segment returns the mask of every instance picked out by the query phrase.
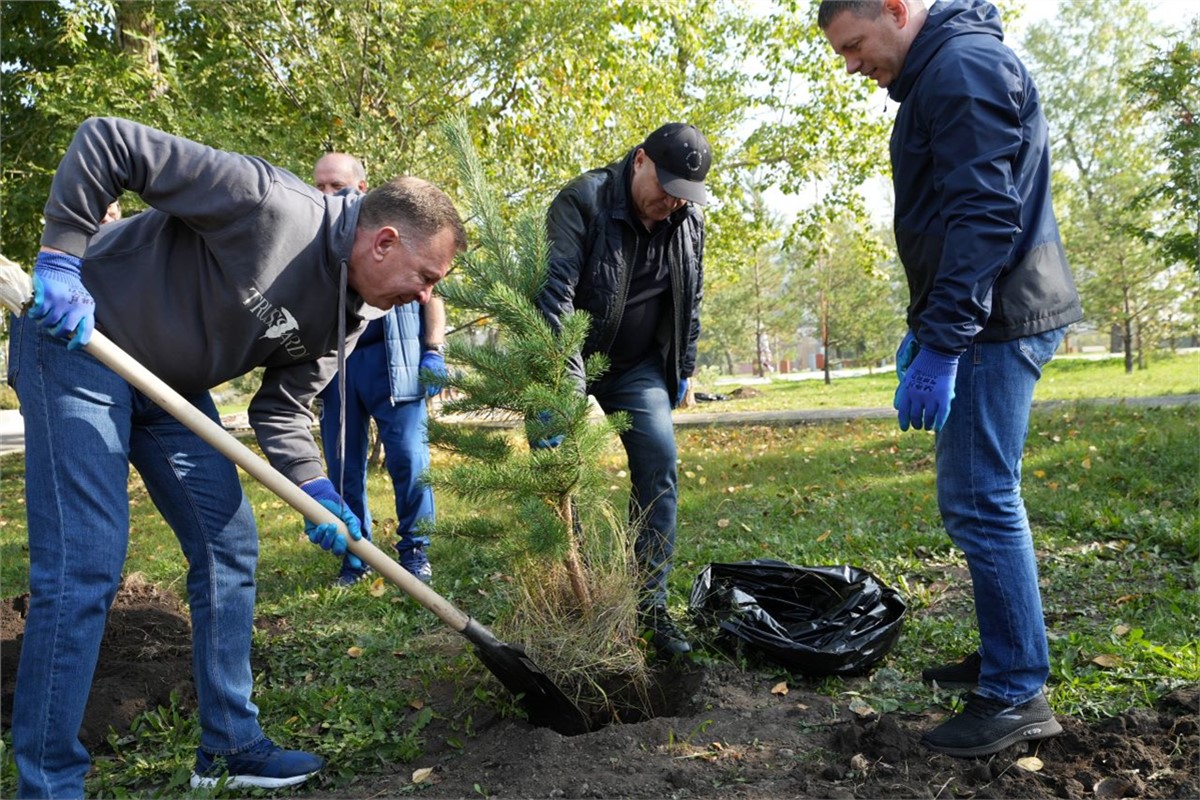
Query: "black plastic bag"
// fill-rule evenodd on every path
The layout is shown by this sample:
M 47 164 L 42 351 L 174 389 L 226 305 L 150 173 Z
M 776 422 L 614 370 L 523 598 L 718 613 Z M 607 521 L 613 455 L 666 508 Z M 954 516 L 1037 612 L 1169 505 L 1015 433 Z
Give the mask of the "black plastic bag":
M 864 672 L 889 652 L 899 635 L 907 607 L 903 598 L 868 572 L 851 566 L 802 567 L 768 559 L 726 564 L 710 563 L 694 580 L 688 607 L 698 624 L 718 624 L 723 635 L 733 637 L 789 669 L 811 675 L 846 675 Z

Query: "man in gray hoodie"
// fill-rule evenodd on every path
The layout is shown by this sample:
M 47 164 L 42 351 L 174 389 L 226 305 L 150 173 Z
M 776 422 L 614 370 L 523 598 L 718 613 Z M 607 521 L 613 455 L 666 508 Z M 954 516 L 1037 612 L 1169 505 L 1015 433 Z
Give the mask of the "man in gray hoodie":
M 90 757 L 77 738 L 109 609 L 118 586 L 129 538 L 128 466 L 136 466 L 155 504 L 176 534 L 189 564 L 187 586 L 193 626 L 193 663 L 201 730 L 192 787 L 212 787 L 228 772 L 228 787 L 274 788 L 302 783 L 324 765 L 317 755 L 281 749 L 263 735 L 252 700 L 250 657 L 257 553 L 256 524 L 231 462 L 106 367 L 78 350 L 97 328 L 216 421 L 218 415 L 208 389 L 260 366 L 265 368 L 261 387 L 249 406 L 250 422 L 270 463 L 344 520 L 353 538 L 361 535 L 359 523 L 332 488 L 311 433 L 310 401 L 330 378 L 368 319 L 409 301 L 425 302 L 466 240 L 462 223 L 451 201 L 437 188 L 417 178 L 397 178 L 360 197 L 326 197 L 290 173 L 256 158 L 220 151 L 128 121 L 89 119 L 79 128 L 54 177 L 34 276 L 35 304 L 12 329 L 9 380 L 19 395 L 27 433 L 26 479 L 31 595 L 14 702 L 12 730 L 21 797 L 81 797 Z M 137 192 L 151 208 L 139 215 L 99 227 L 107 206 L 125 191 Z M 348 545 L 334 526 L 307 524 L 310 539 L 341 556 Z

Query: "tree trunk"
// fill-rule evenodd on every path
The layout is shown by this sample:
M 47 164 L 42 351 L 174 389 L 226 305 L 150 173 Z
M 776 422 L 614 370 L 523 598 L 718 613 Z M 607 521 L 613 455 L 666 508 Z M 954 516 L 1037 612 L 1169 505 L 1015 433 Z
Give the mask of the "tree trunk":
M 571 495 L 565 495 L 560 502 L 559 513 L 564 523 L 568 542 L 568 549 L 564 563 L 573 593 L 581 608 L 586 612 L 590 612 L 593 604 L 580 559 L 578 541 L 576 534 L 575 506 Z
M 1124 290 L 1124 309 L 1125 311 L 1123 320 L 1124 328 L 1124 362 L 1126 374 L 1132 374 L 1134 370 L 1133 353 L 1132 319 L 1129 307 L 1130 303 L 1128 290 Z
M 117 45 L 123 53 L 135 57 L 144 64 L 148 72 L 153 78 L 152 98 L 165 94 L 168 86 L 162 76 L 156 40 L 157 28 L 154 4 L 140 0 L 121 0 L 115 6 L 116 22 L 114 36 Z

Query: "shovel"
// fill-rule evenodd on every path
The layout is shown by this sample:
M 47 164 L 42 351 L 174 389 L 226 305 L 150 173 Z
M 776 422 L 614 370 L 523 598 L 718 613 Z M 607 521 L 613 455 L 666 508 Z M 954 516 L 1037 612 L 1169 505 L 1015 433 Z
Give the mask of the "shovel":
M 591 730 L 586 716 L 543 671 L 538 668 L 520 648 L 498 640 L 486 627 L 469 617 L 407 571 L 367 539 L 351 540 L 341 520 L 220 426 L 190 404 L 97 329 L 84 349 L 244 470 L 308 519 L 318 523 L 335 522 L 348 540 L 348 550 L 472 643 L 480 660 L 520 702 L 534 725 L 550 728 L 563 735 L 578 735 Z M 33 297 L 31 278 L 18 265 L 0 255 L 0 303 L 19 316 L 29 307 Z

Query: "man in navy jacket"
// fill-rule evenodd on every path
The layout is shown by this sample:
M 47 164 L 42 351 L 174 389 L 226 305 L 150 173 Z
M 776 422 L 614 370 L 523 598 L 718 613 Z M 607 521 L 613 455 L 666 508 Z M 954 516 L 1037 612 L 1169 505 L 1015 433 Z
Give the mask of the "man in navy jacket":
M 989 755 L 1017 742 L 1051 736 L 1061 731 L 1043 694 L 1049 659 L 1032 538 L 1020 492 L 1020 469 L 1034 386 L 1065 334 L 1065 327 L 1083 316 L 1051 206 L 1048 134 L 1036 87 L 1020 60 L 1004 43 L 998 11 L 982 0 L 950 0 L 928 12 L 919 0 L 823 0 L 817 22 L 849 71 L 874 80 L 899 104 L 890 147 L 895 191 L 895 236 L 909 285 L 908 331 L 897 353 L 898 386 L 894 401 L 900 427 L 935 431 L 938 504 L 947 532 L 965 554 L 971 572 L 980 637 L 980 648 L 960 662 L 925 670 L 922 678 L 944 685 L 974 686 L 963 712 L 922 737 L 930 749 L 962 757 Z

